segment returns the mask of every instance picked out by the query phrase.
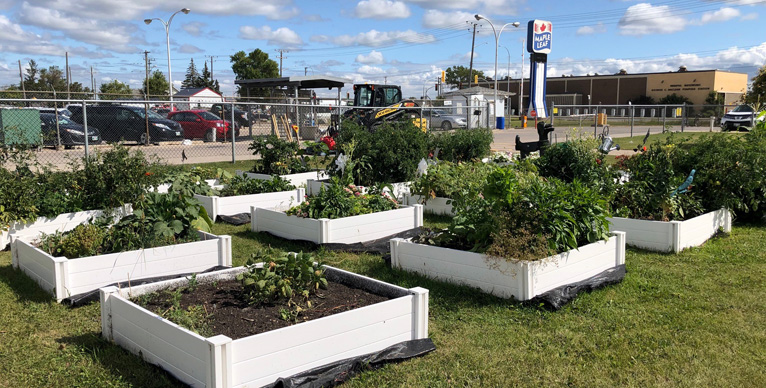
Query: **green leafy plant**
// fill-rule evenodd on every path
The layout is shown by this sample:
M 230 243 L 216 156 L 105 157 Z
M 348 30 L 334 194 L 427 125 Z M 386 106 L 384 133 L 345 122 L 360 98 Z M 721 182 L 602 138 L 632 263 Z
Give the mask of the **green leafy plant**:
M 430 150 L 434 151 L 439 148 L 438 159 L 456 163 L 459 162 L 476 161 L 490 155 L 493 136 L 491 129 L 484 128 L 482 129 L 458 129 L 454 132 L 437 134 L 432 135 L 430 142 Z
M 295 190 L 295 186 L 288 181 L 278 176 L 275 176 L 269 180 L 251 179 L 244 175 L 233 177 L 223 189 L 221 189 L 219 195 L 223 197 L 242 195 L 277 192 Z
M 552 145 L 538 158 L 534 159 L 534 163 L 537 167 L 540 175 L 544 177 L 553 177 L 569 183 L 577 179 L 582 183 L 595 188 L 605 195 L 611 195 L 614 191 L 617 174 L 608 164 L 603 162 L 603 156 L 596 151 L 597 143 L 593 140 L 571 140 L 566 142 Z
M 409 181 L 417 177 L 417 167 L 420 160 L 428 155 L 428 135 L 409 120 L 385 123 L 371 131 L 366 128 L 354 123 L 351 119 L 343 122 L 342 127 L 336 140 L 338 149 L 344 150 L 344 154 L 357 164 L 354 170 L 354 181 L 349 183 L 365 186 L 372 186 L 379 183 L 389 183 Z M 328 168 L 328 173 L 332 176 L 343 176 L 342 172 L 333 161 Z M 354 146 L 352 151 L 348 151 L 347 145 L 353 142 Z
M 311 255 L 302 253 L 291 253 L 272 256 L 272 252 L 255 252 L 247 264 L 251 266 L 248 271 L 237 275 L 237 280 L 241 282 L 245 296 L 250 304 L 272 303 L 279 300 L 287 301 L 289 306 L 293 301 L 293 297 L 297 296 L 305 302 L 307 307 L 311 307 L 308 297 L 320 288 L 326 288 L 328 284 L 321 265 L 315 265 Z M 254 265 L 260 262 L 264 265 Z
M 306 218 L 324 218 L 333 219 L 396 209 L 399 203 L 387 192 L 378 187 L 371 188 L 367 194 L 363 194 L 359 188 L 353 184 L 343 185 L 338 177 L 331 177 L 331 184 L 323 187 L 318 195 L 309 197 L 299 205 L 287 210 L 286 214 Z
M 495 167 L 489 164 L 479 162 L 461 163 L 454 163 L 442 161 L 428 167 L 427 172 L 411 182 L 410 189 L 412 193 L 423 196 L 426 200 L 437 197 L 456 198 L 465 193 L 477 193 L 483 186 L 489 173 L 493 171 Z
M 261 159 L 253 166 L 252 172 L 267 174 L 281 175 L 305 172 L 312 170 L 304 163 L 305 161 L 296 157 L 299 153 L 299 143 L 281 139 L 275 135 L 270 135 L 263 137 L 258 137 L 251 143 L 248 149 L 253 151 L 253 155 L 260 155 Z

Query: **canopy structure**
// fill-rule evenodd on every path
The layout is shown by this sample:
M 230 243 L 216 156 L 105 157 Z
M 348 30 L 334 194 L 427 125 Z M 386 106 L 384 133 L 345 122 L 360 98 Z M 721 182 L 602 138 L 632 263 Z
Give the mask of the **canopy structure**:
M 353 81 L 345 78 L 323 75 L 314 75 L 310 76 L 296 76 L 276 78 L 240 80 L 236 80 L 234 84 L 249 88 L 292 88 L 303 89 L 336 88 L 341 89 L 346 83 L 350 83 Z

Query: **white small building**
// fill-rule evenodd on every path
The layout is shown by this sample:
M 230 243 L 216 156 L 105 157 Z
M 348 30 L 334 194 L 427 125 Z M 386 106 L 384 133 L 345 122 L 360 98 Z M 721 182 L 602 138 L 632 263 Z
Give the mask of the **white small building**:
M 470 118 L 468 128 L 484 127 L 495 128 L 494 99 L 494 89 L 476 86 L 470 88 L 455 90 L 443 94 L 446 106 L 451 106 L 451 110 L 454 114 L 463 115 Z M 515 93 L 498 90 L 497 94 L 499 102 L 499 109 L 504 111 L 504 102 L 507 98 L 516 94 Z
M 173 96 L 174 101 L 188 101 L 188 104 L 184 104 L 186 109 L 206 109 L 211 108 L 212 104 L 225 102 L 222 95 L 209 88 L 205 87 L 203 88 L 188 88 L 182 89 Z

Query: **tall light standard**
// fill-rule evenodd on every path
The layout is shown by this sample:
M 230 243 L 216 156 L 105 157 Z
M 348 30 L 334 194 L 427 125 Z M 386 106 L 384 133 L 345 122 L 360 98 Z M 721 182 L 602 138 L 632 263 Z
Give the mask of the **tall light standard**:
M 169 94 L 170 102 L 170 106 L 171 112 L 173 109 L 173 94 L 172 75 L 170 53 L 169 27 L 175 15 L 181 12 L 188 14 L 191 10 L 188 8 L 182 8 L 182 9 L 172 14 L 167 23 L 160 18 L 153 18 L 144 20 L 145 24 L 149 25 L 153 20 L 158 20 L 164 25 L 166 33 L 168 68 Z M 147 87 L 148 90 L 148 84 Z
M 510 91 L 510 52 L 506 46 L 501 46 L 506 50 L 508 55 L 508 59 L 507 76 L 506 75 L 507 81 L 507 89 L 509 93 Z M 508 103 L 509 117 L 510 115 L 510 100 L 508 100 L 509 105 Z
M 494 71 L 494 104 L 495 116 L 497 119 L 498 115 L 497 104 L 498 106 L 497 90 L 498 86 L 497 81 L 497 63 L 498 55 L 499 37 L 505 27 L 511 25 L 514 27 L 519 27 L 520 23 L 518 22 L 507 23 L 502 26 L 499 33 L 495 28 L 492 22 L 488 19 L 482 15 L 476 14 L 474 18 L 478 21 L 483 19 L 487 21 L 490 25 L 492 27 L 496 42 L 495 56 Z M 498 123 L 496 118 L 496 128 L 499 128 Z

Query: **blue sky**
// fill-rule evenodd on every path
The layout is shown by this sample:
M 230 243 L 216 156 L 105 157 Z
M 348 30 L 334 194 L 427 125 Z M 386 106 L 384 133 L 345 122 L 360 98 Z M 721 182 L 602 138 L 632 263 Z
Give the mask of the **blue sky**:
M 633 73 L 677 70 L 682 64 L 690 70 L 719 69 L 753 74 L 766 63 L 766 35 L 763 27 L 766 16 L 766 0 L 712 1 L 669 0 L 649 2 L 609 0 L 573 1 L 473 0 L 218 0 L 32 0 L 24 1 L 0 0 L 0 86 L 18 83 L 18 59 L 25 65 L 32 58 L 42 67 L 54 65 L 64 68 L 64 53 L 68 51 L 74 80 L 90 86 L 90 66 L 95 69 L 97 84 L 115 79 L 139 88 L 144 75 L 143 50 L 150 51 L 153 68 L 167 72 L 165 31 L 160 23 L 144 24 L 144 18 L 166 18 L 185 6 L 192 12 L 176 15 L 170 26 L 172 75 L 178 85 L 192 58 L 199 68 L 212 57 L 215 76 L 220 81 L 224 94 L 231 95 L 235 88 L 228 56 L 239 50 L 249 52 L 259 47 L 277 61 L 278 49 L 284 50 L 283 75 L 326 74 L 350 78 L 356 82 L 386 82 L 402 85 L 407 96 L 420 96 L 424 86 L 431 87 L 442 70 L 454 65 L 468 66 L 471 47 L 471 30 L 476 12 L 488 17 L 498 28 L 506 23 L 519 21 L 521 28 L 506 27 L 501 35 L 498 62 L 499 78 L 508 73 L 510 55 L 510 77 L 518 78 L 521 70 L 522 42 L 526 35 L 526 22 L 535 18 L 553 22 L 553 46 L 549 58 L 549 76 L 617 73 L 621 68 Z M 480 21 L 476 41 L 475 67 L 493 75 L 495 41 L 488 22 Z M 523 73 L 528 76 L 528 56 Z

